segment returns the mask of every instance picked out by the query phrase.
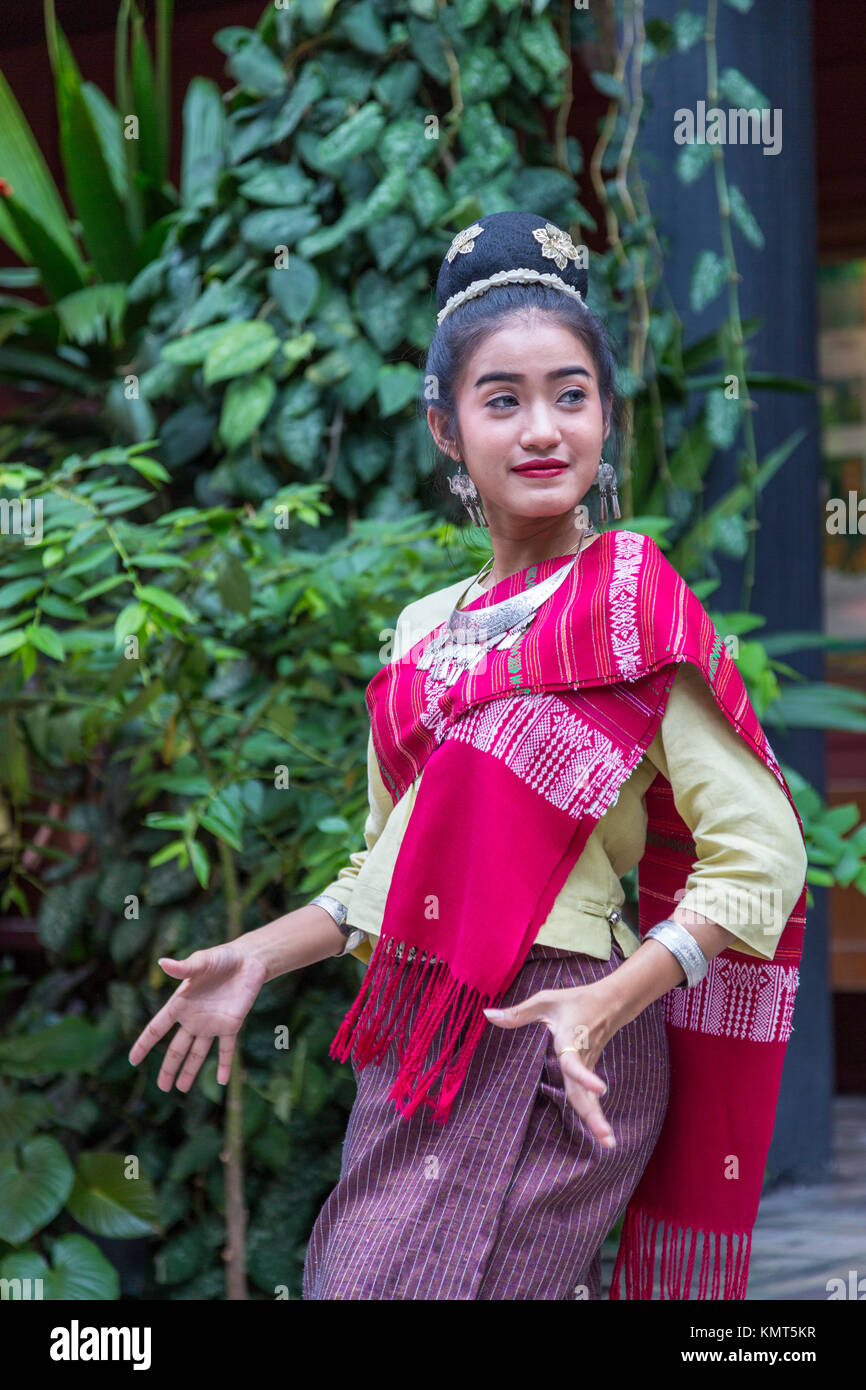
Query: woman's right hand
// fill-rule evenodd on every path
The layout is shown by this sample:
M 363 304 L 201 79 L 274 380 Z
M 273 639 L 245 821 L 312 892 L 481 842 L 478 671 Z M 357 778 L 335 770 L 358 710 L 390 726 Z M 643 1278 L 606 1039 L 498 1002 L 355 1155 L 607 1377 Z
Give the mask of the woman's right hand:
M 196 951 L 183 961 L 164 957 L 158 962 L 169 976 L 182 979 L 182 983 L 137 1037 L 129 1053 L 130 1064 L 137 1065 L 176 1022 L 180 1026 L 167 1051 L 156 1082 L 161 1090 L 170 1091 L 180 1066 L 184 1064 L 177 1081 L 177 1088 L 185 1093 L 189 1090 L 209 1051 L 214 1037 L 219 1039 L 218 1083 L 228 1083 L 238 1033 L 266 978 L 263 962 L 245 954 L 231 943 Z

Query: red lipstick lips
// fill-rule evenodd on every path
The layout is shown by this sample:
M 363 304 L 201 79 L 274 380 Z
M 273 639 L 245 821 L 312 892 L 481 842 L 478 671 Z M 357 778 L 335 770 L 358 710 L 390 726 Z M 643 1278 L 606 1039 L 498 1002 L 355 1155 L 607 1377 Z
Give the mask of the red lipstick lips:
M 557 458 L 535 459 L 519 465 L 514 466 L 513 471 L 518 472 L 522 475 L 533 477 L 542 477 L 559 475 L 567 469 L 568 465 Z

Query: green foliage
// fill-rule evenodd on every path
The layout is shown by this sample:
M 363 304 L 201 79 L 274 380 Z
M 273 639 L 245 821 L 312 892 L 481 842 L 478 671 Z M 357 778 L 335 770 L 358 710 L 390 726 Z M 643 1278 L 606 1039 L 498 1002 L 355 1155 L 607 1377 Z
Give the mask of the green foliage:
M 146 443 L 69 457 L 46 471 L 22 464 L 0 468 L 0 487 L 43 507 L 42 543 L 5 549 L 0 565 L 6 662 L 0 704 L 12 737 L 0 751 L 0 774 L 23 837 L 37 828 L 76 831 L 84 842 L 74 849 L 46 843 L 38 924 L 52 968 L 11 1014 L 0 1047 L 0 1077 L 6 1077 L 0 1132 L 0 1258 L 18 1251 L 55 1297 L 66 1287 L 103 1289 L 92 1296 L 117 1297 L 96 1248 L 69 1247 L 70 1273 L 46 1265 L 47 1239 L 64 1238 L 73 1221 L 98 1238 L 159 1237 L 152 1296 L 222 1297 L 220 1241 L 213 1239 L 213 1212 L 223 1213 L 220 1111 L 224 1096 L 210 1059 L 194 1097 L 163 1096 L 156 1086 L 160 1055 L 146 1058 L 139 1080 L 126 1059 L 131 1042 L 162 1002 L 165 980 L 155 961 L 225 940 L 227 900 L 237 875 L 241 924 L 249 930 L 305 902 L 332 878 L 354 848 L 365 796 L 363 691 L 403 602 L 454 577 L 448 527 L 423 514 L 387 524 L 363 520 L 323 551 L 310 549 L 329 513 L 322 484 L 289 484 L 257 508 L 167 506 L 171 480 Z M 338 1173 L 341 1136 L 354 1088 L 350 1074 L 323 1059 L 358 981 L 357 962 L 319 966 L 320 983 L 288 977 L 264 990 L 244 1030 L 244 1133 L 250 1148 L 250 1273 L 258 1296 L 273 1297 L 276 1283 L 298 1292 L 298 1256 L 317 1207 Z M 30 876 L 9 844 L 0 912 L 20 905 Z M 49 784 L 62 815 L 28 809 Z M 291 1049 L 275 1051 L 275 1026 L 288 1026 Z M 132 1086 L 142 1099 L 126 1104 Z
M 53 1301 L 92 1301 L 115 1300 L 120 1297 L 120 1281 L 114 1268 L 93 1242 L 80 1234 L 70 1233 L 50 1243 L 50 1262 L 35 1250 L 27 1249 L 6 1254 L 0 1261 L 0 1279 L 42 1280 L 41 1298 Z
M 138 272 L 156 256 L 166 233 L 165 215 L 179 202 L 167 179 L 169 140 L 168 50 L 172 0 L 156 0 L 156 62 L 152 57 L 142 17 L 133 0 L 120 0 L 116 41 L 116 106 L 92 83 L 84 80 L 54 11 L 53 0 L 45 0 L 46 38 L 58 115 L 58 136 L 66 187 L 75 220 L 70 219 L 44 159 L 5 78 L 0 73 L 0 135 L 4 184 L 0 201 L 0 236 L 35 273 L 22 281 L 17 271 L 0 272 L 0 284 L 12 288 L 39 283 L 47 299 L 47 308 L 15 294 L 0 297 L 0 378 L 17 383 L 39 381 L 81 395 L 113 398 L 113 408 L 90 423 L 91 436 L 79 416 L 65 436 L 104 440 L 119 409 L 127 439 L 143 438 L 157 423 L 139 398 L 127 397 L 116 376 L 140 321 L 133 291 Z M 51 409 L 53 429 L 63 431 L 63 406 L 55 402 Z
M 224 98 L 212 82 L 196 77 L 184 97 L 180 190 L 167 184 L 167 3 L 152 59 L 135 5 L 122 1 L 118 21 L 119 82 L 114 105 L 82 79 L 48 8 L 68 188 L 73 224 L 1 77 L 0 126 L 13 195 L 0 201 L 0 234 L 32 269 L 0 275 L 6 288 L 42 287 L 48 308 L 11 295 L 0 298 L 0 377 L 52 383 L 56 399 L 0 426 L 0 499 L 43 504 L 44 535 L 0 553 L 0 782 L 9 817 L 0 826 L 0 913 L 33 911 L 52 968 L 23 992 L 8 963 L 0 969 L 8 1025 L 0 1053 L 0 1277 L 43 1277 L 47 1298 L 118 1298 L 119 1280 L 97 1241 L 153 1236 L 154 1255 L 144 1297 L 223 1298 L 223 1091 L 211 1056 L 189 1096 L 157 1089 L 162 1045 L 134 1072 L 126 1058 L 132 1041 L 167 996 L 157 959 L 225 941 L 230 916 L 248 931 L 310 900 L 359 847 L 366 809 L 364 693 L 401 606 L 481 564 L 428 509 L 429 434 L 415 413 L 421 357 L 436 323 L 431 281 L 456 230 L 500 208 L 531 207 L 580 239 L 594 225 L 575 194 L 586 157 L 574 138 L 549 140 L 539 112 L 567 103 L 561 8 L 546 3 L 305 0 L 214 35 L 235 86 Z M 718 586 L 718 555 L 749 561 L 756 499 L 800 444 L 801 431 L 756 459 L 747 389 L 811 389 L 747 367 L 748 341 L 758 328 L 732 310 L 719 330 L 688 344 L 674 306 L 656 307 L 652 219 L 626 206 L 612 175 L 628 138 L 629 84 L 593 73 L 615 112 L 601 163 L 619 239 L 591 261 L 591 297 L 619 343 L 632 426 L 622 487 L 623 525 L 653 535 L 703 601 Z M 336 1181 L 354 1081 L 327 1050 L 361 977 L 357 962 L 333 961 L 267 986 L 246 1023 L 241 1042 L 249 1274 L 254 1297 L 299 1296 L 303 1248 L 320 1203 Z M 804 681 L 776 656 L 825 641 L 819 633 L 746 637 L 764 620 L 743 610 L 711 614 L 720 635 L 741 638 L 736 656 L 756 712 L 767 725 L 866 728 L 862 699 Z M 811 883 L 866 883 L 866 840 L 857 807 L 827 808 L 801 777 L 785 767 L 808 836 Z M 689 292 L 694 309 L 735 296 L 734 231 L 758 247 L 762 232 L 740 192 L 728 188 L 721 245 L 699 256 Z M 654 62 L 701 41 L 705 17 L 680 10 L 672 24 L 653 20 L 640 61 Z M 739 449 L 740 481 L 707 510 L 702 484 L 720 449 Z M 684 148 L 676 166 L 686 182 L 705 173 L 708 147 Z M 630 351 L 636 301 L 650 305 L 640 353 Z M 590 37 L 594 17 L 570 13 L 571 45 Z M 140 142 L 121 139 L 120 111 L 140 114 Z M 730 99 L 751 92 L 743 74 L 724 69 Z M 37 871 L 22 854 L 38 830 L 45 838 Z M 274 1029 L 287 1027 L 292 1046 L 277 1052 Z

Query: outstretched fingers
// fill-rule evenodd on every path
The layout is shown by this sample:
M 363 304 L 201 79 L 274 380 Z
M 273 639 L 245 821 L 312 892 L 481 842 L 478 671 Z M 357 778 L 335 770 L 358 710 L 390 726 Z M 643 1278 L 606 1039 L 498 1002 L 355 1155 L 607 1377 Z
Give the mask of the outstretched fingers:
M 206 1036 L 196 1036 L 185 1063 L 177 1079 L 177 1089 L 183 1092 L 189 1091 L 209 1051 L 213 1038 Z
M 515 1004 L 499 1008 L 484 1008 L 484 1015 L 496 1026 L 508 1029 L 521 1027 L 534 1022 L 543 1022 L 549 1027 L 553 1036 L 568 1102 L 585 1121 L 591 1133 L 608 1148 L 614 1148 L 616 1140 L 602 1110 L 599 1098 L 607 1089 L 603 1079 L 594 1072 L 579 1055 L 580 1051 L 595 1058 L 601 1050 L 590 1049 L 590 1028 L 574 1019 L 575 998 L 589 992 L 580 988 L 571 990 L 542 990 Z M 570 1045 L 564 1048 L 563 1037 L 573 1038 L 578 1050 Z
M 175 993 L 152 1018 L 135 1040 L 128 1055 L 128 1059 L 132 1065 L 136 1065 L 148 1054 L 156 1043 L 162 1039 L 176 1020 L 173 1005 L 177 990 Z
M 179 1025 L 178 1030 L 165 1055 L 157 1080 L 157 1085 L 161 1090 L 170 1091 L 174 1083 L 175 1077 L 181 1064 L 195 1041 L 195 1036 L 186 1029 L 183 1025 Z
M 565 1052 L 559 1059 L 567 1098 L 573 1109 L 583 1118 L 592 1134 L 608 1148 L 614 1148 L 616 1143 L 612 1129 L 603 1112 L 599 1097 L 599 1090 L 603 1095 L 607 1089 L 603 1081 L 572 1052 Z

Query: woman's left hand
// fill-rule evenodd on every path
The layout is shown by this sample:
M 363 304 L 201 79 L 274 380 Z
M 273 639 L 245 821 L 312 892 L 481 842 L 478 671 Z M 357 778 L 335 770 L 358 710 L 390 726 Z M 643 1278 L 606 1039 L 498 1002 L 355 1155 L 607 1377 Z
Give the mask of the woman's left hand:
M 557 1054 L 566 1048 L 577 1047 L 578 1051 L 566 1051 L 559 1058 L 567 1098 L 572 1107 L 585 1121 L 590 1130 L 600 1142 L 611 1148 L 615 1146 L 615 1139 L 598 1100 L 607 1090 L 605 1083 L 593 1070 L 604 1047 L 616 1030 L 610 1021 L 608 1007 L 603 1003 L 594 984 L 561 989 L 542 990 L 518 1003 L 499 1010 L 483 1010 L 490 1023 L 508 1029 L 540 1021 L 549 1026 Z

